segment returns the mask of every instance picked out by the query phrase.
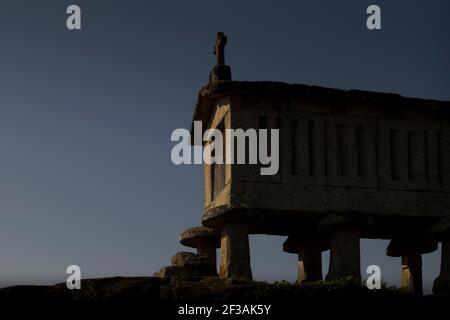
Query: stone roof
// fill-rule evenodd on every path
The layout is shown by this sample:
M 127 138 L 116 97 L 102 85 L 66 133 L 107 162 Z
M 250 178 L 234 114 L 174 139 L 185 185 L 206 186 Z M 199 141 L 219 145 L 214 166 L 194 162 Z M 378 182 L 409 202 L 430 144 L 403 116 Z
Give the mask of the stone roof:
M 312 100 L 329 101 L 343 105 L 347 103 L 366 103 L 385 106 L 415 108 L 422 108 L 445 112 L 450 117 L 450 101 L 440 101 L 436 100 L 405 97 L 399 94 L 357 90 L 346 90 L 307 85 L 303 84 L 290 84 L 282 82 L 262 81 L 218 81 L 209 83 L 200 90 L 193 117 L 193 121 L 207 121 L 210 115 L 213 100 L 224 96 L 244 94 L 283 96 L 294 96 Z

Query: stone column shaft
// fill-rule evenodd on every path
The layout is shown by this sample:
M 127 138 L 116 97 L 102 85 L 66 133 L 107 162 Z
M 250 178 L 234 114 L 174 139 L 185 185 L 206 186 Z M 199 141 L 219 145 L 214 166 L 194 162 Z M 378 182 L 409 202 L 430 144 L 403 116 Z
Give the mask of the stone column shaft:
M 439 276 L 435 280 L 433 284 L 433 293 L 450 293 L 450 239 L 446 240 L 442 241 L 441 262 L 441 267 Z
M 345 228 L 343 229 L 338 229 L 333 232 L 331 236 L 330 243 L 331 250 L 330 254 L 329 271 L 326 277 L 326 280 L 336 280 L 341 278 L 350 276 L 356 279 L 361 279 L 360 262 L 360 233 L 358 228 Z
M 222 227 L 221 234 L 221 263 L 219 276 L 222 278 L 231 278 L 248 280 L 252 280 L 252 273 L 250 263 L 250 259 L 249 240 L 247 227 L 245 224 L 233 223 L 228 223 Z
M 197 253 L 206 256 L 206 260 L 212 271 L 217 272 L 217 256 L 215 244 L 213 241 L 204 240 L 204 241 L 199 242 L 197 246 Z
M 410 289 L 416 295 L 423 295 L 422 278 L 422 259 L 420 253 L 409 253 L 401 257 L 402 268 L 401 275 L 401 287 L 403 288 Z
M 318 281 L 322 280 L 322 259 L 321 252 L 320 248 L 312 246 L 305 248 L 302 252 L 298 254 L 298 275 L 297 280 L 299 283 L 303 282 L 314 281 Z

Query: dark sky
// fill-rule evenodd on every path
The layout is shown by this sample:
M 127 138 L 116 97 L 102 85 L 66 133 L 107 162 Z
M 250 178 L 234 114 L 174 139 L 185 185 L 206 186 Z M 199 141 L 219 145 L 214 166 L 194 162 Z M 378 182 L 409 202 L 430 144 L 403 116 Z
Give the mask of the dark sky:
M 178 244 L 178 235 L 184 228 L 200 224 L 203 203 L 202 172 L 201 166 L 174 166 L 170 159 L 171 148 L 170 133 L 177 128 L 189 128 L 198 89 L 205 84 L 214 61 L 212 50 L 217 30 L 228 34 L 227 59 L 236 80 L 274 80 L 348 89 L 350 88 L 392 92 L 415 97 L 450 100 L 450 61 L 450 5 L 448 1 L 241 1 L 48 0 L 42 1 L 0 0 L 0 148 L 0 286 L 22 283 L 49 283 L 65 281 L 65 269 L 70 264 L 80 265 L 84 277 L 123 275 L 149 275 L 168 263 L 171 255 L 184 248 Z M 293 280 L 296 275 L 296 256 L 281 252 L 282 237 L 251 236 L 253 271 L 256 279 L 272 280 L 281 279 Z M 399 284 L 400 259 L 385 257 L 385 241 L 362 241 L 362 272 L 371 264 L 381 265 L 383 277 L 391 284 Z M 82 31 L 72 32 L 65 29 L 66 6 L 77 3 L 82 9 Z M 371 4 L 380 5 L 382 12 L 382 31 L 366 30 L 366 7 Z M 438 271 L 439 253 L 424 256 L 424 287 L 429 288 Z

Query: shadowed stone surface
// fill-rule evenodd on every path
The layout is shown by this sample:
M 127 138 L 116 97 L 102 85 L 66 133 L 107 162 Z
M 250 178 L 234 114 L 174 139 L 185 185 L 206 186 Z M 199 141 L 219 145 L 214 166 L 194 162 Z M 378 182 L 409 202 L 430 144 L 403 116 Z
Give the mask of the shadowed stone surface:
M 317 231 L 321 233 L 328 233 L 333 231 L 339 228 L 351 228 L 366 229 L 370 229 L 374 227 L 375 223 L 373 218 L 367 216 L 360 213 L 352 212 L 343 212 L 339 213 L 333 213 L 328 215 L 324 218 L 319 221 L 316 227 Z
M 299 236 L 289 236 L 283 244 L 283 251 L 290 253 L 298 253 L 302 251 L 306 248 L 312 246 L 316 248 L 321 251 L 325 251 L 330 249 L 330 246 L 328 237 L 319 237 L 317 234 L 303 237 Z
M 425 235 L 430 238 L 441 240 L 450 238 L 450 217 L 446 217 L 446 218 L 441 219 L 436 223 L 426 230 Z
M 442 243 L 441 266 L 439 276 L 435 280 L 433 284 L 433 292 L 438 294 L 441 293 L 450 293 L 450 240 L 443 240 Z
M 321 251 L 314 247 L 305 248 L 302 252 L 298 254 L 298 270 L 297 281 L 301 283 L 311 281 L 318 281 L 322 280 L 322 258 Z
M 204 256 L 206 259 L 206 263 L 211 271 L 215 273 L 217 273 L 217 258 L 216 247 L 213 242 L 207 241 L 202 241 L 204 242 L 200 242 L 197 248 L 197 254 Z
M 357 229 L 336 229 L 331 235 L 330 245 L 331 244 L 330 254 L 329 271 L 326 277 L 326 280 L 335 280 L 346 277 L 352 277 L 356 279 L 361 279 L 360 262 L 360 231 Z
M 427 230 L 426 235 L 430 238 L 439 241 L 441 241 L 442 245 L 441 255 L 440 272 L 439 276 L 435 280 L 433 284 L 433 292 L 436 294 L 450 294 L 450 217 L 442 219 L 432 226 Z

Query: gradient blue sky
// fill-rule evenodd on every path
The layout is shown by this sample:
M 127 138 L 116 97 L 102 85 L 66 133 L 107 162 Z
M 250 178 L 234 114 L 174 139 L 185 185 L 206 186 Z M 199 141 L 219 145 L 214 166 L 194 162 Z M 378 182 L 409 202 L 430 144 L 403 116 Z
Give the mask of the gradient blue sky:
M 0 148 L 0 286 L 23 283 L 41 284 L 65 281 L 65 269 L 70 264 L 79 264 L 84 277 L 123 275 L 149 275 L 168 263 L 171 255 L 184 248 L 178 243 L 178 235 L 184 228 L 200 224 L 203 200 L 201 166 L 174 166 L 170 160 L 170 133 L 177 128 L 189 128 L 198 89 L 205 84 L 214 61 L 212 48 L 217 30 L 228 34 L 227 59 L 236 80 L 272 80 L 319 85 L 347 89 L 351 88 L 393 92 L 415 97 L 450 100 L 450 18 L 450 2 L 444 1 L 186 1 L 46 0 L 42 1 L 0 0 Z M 256 279 L 273 280 L 280 279 L 295 280 L 297 257 L 281 252 L 282 237 L 251 236 L 253 273 Z M 385 257 L 385 241 L 362 241 L 362 271 L 370 264 L 381 265 L 383 277 L 391 284 L 399 284 L 400 259 Z M 82 9 L 82 31 L 70 32 L 65 28 L 66 6 L 77 3 Z M 365 26 L 366 7 L 376 3 L 382 8 L 382 31 L 368 31 Z M 429 288 L 438 271 L 439 253 L 424 256 L 424 287 Z M 324 268 L 327 264 L 327 252 L 324 256 Z

